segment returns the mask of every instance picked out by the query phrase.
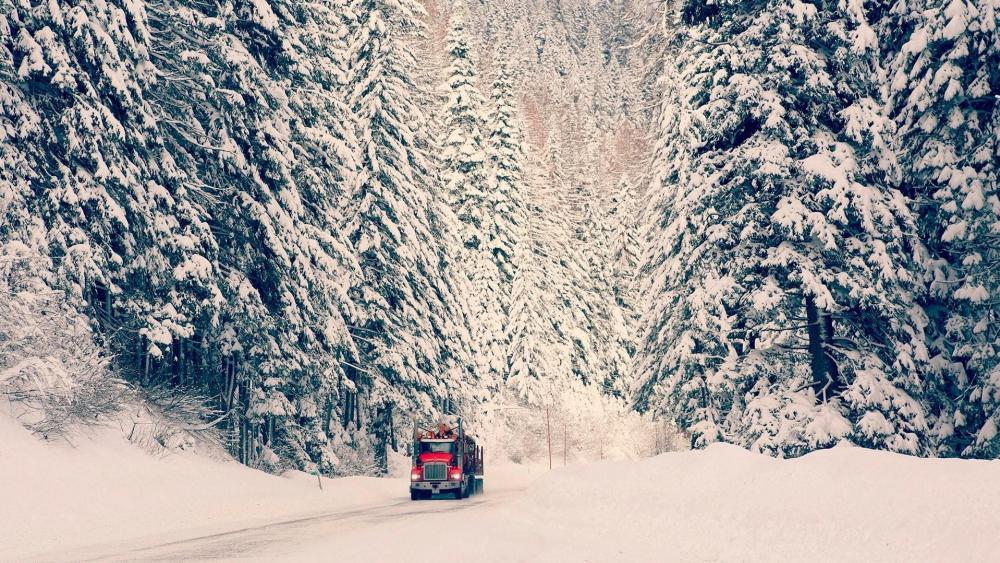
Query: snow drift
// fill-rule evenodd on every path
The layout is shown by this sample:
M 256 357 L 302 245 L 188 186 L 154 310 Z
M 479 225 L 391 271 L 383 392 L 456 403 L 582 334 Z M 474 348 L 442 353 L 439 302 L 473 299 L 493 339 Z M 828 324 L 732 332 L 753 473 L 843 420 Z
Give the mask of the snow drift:
M 413 551 L 429 529 L 448 529 L 458 537 L 474 538 L 482 561 L 770 561 L 938 561 L 1000 561 L 1000 545 L 994 539 L 1000 524 L 1000 462 L 924 459 L 851 447 L 838 447 L 788 461 L 765 457 L 728 445 L 714 445 L 705 450 L 667 454 L 640 462 L 606 462 L 554 471 L 537 481 L 514 502 L 434 515 L 429 521 L 395 523 L 302 548 L 295 560 L 320 560 L 333 549 L 346 559 L 434 561 L 439 554 Z
M 179 450 L 155 456 L 128 442 L 117 427 L 96 429 L 86 435 L 77 435 L 72 441 L 42 442 L 5 414 L 0 415 L 0 561 L 49 560 L 76 560 L 206 534 L 217 533 L 325 511 L 398 501 L 403 487 L 396 480 L 359 477 L 324 479 L 321 491 L 315 476 L 292 472 L 280 477 L 257 471 L 206 451 Z
M 553 551 L 577 560 L 777 561 L 1000 561 L 1000 545 L 992 539 L 1000 528 L 1000 462 L 924 459 L 851 447 L 840 447 L 789 460 L 778 460 L 719 443 L 703 451 L 667 454 L 636 464 L 606 464 L 570 469 L 539 482 L 523 501 L 524 524 L 550 522 L 561 538 L 551 543 Z

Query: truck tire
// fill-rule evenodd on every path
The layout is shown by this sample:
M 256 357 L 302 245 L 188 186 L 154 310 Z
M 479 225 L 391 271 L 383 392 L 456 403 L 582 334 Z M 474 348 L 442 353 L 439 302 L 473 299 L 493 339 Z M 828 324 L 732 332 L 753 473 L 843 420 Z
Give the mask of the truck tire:
M 412 490 L 410 492 L 411 501 L 415 501 L 420 499 L 422 497 L 421 496 L 418 491 Z

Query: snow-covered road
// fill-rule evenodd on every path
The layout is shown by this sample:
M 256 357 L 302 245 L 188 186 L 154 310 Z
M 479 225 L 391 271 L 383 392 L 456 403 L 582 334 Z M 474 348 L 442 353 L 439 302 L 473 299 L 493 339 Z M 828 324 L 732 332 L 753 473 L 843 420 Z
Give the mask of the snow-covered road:
M 132 541 L 118 546 L 103 546 L 85 553 L 80 551 L 54 555 L 53 559 L 78 559 L 90 561 L 142 560 L 147 561 L 189 561 L 249 559 L 279 560 L 317 545 L 336 544 L 344 546 L 356 543 L 352 539 L 360 530 L 378 528 L 389 538 L 394 537 L 394 526 L 435 528 L 437 517 L 459 513 L 466 519 L 474 519 L 523 493 L 527 487 L 527 480 L 522 477 L 511 480 L 485 495 L 459 501 L 451 498 L 438 498 L 414 502 L 409 500 L 405 480 L 400 480 L 400 496 L 396 501 L 346 510 L 333 510 L 325 513 L 278 519 L 270 523 L 174 540 L 152 545 L 139 545 Z M 322 548 L 310 550 L 310 558 L 324 559 Z M 341 560 L 342 552 L 334 559 Z

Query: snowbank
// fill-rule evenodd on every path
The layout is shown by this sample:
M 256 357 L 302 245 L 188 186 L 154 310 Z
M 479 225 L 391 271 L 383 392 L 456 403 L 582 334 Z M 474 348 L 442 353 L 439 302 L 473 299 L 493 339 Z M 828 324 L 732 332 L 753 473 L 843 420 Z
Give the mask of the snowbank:
M 348 560 L 438 561 L 439 553 L 412 549 L 423 544 L 427 529 L 451 530 L 455 537 L 473 538 L 477 561 L 865 561 L 1000 561 L 1000 462 L 921 459 L 848 447 L 818 452 L 793 460 L 778 460 L 753 454 L 732 446 L 717 445 L 703 451 L 667 454 L 637 463 L 602 463 L 551 472 L 512 502 L 477 506 L 413 522 L 395 522 L 303 548 L 294 560 L 319 560 L 334 552 Z
M 445 550 L 471 550 L 459 560 L 496 561 L 902 561 L 1000 561 L 1000 461 L 932 460 L 846 447 L 813 453 L 796 460 L 777 460 L 721 444 L 699 452 L 672 453 L 638 462 L 603 462 L 548 471 L 538 467 L 489 465 L 485 495 L 466 500 L 408 501 L 405 479 L 357 478 L 326 480 L 321 492 L 313 475 L 277 477 L 187 452 L 156 458 L 129 444 L 114 427 L 77 440 L 77 446 L 41 442 L 7 417 L 0 417 L 0 561 L 83 559 L 116 553 L 167 559 L 201 554 L 302 561 L 441 561 L 442 548 L 414 549 L 428 544 L 428 534 L 446 533 L 457 540 Z M 244 529 L 206 550 L 171 551 L 173 543 Z M 260 534 L 254 527 L 300 519 L 310 522 Z M 260 540 L 237 554 L 227 548 L 244 544 L 249 537 Z M 170 544 L 154 551 L 131 551 Z
M 561 546 L 571 546 L 570 557 L 597 561 L 610 559 L 704 561 L 1000 561 L 1000 544 L 995 539 L 1000 526 L 1000 462 L 924 459 L 849 447 L 816 452 L 799 459 L 780 460 L 753 454 L 733 446 L 715 445 L 706 451 L 669 454 L 637 464 L 606 464 L 567 471 L 538 483 L 522 507 L 529 522 L 558 522 Z
M 324 491 L 320 491 L 316 477 L 298 473 L 279 478 L 238 464 L 184 451 L 158 458 L 127 442 L 118 427 L 99 429 L 86 436 L 76 436 L 73 444 L 42 442 L 4 414 L 0 413 L 0 531 L 0 562 L 30 559 L 79 559 L 102 555 L 112 545 L 118 550 L 267 523 L 280 519 L 366 505 L 400 502 L 400 480 L 367 478 L 323 479 Z

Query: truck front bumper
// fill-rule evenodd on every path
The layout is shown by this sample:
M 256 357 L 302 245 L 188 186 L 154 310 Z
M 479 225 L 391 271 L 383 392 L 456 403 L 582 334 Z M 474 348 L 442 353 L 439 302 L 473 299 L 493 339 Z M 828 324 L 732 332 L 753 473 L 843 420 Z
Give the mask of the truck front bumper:
M 419 481 L 417 482 L 411 482 L 411 490 L 416 491 L 430 491 L 432 494 L 445 491 L 453 491 L 459 489 L 461 486 L 461 481 Z

